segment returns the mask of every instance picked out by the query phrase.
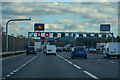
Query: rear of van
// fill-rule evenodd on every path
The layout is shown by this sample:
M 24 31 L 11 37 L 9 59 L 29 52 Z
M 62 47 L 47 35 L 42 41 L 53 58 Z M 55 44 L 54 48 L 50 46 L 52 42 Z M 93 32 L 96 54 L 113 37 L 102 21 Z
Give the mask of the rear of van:
M 55 55 L 56 57 L 56 46 L 54 45 L 46 45 L 46 56 L 49 55 Z
M 109 58 L 113 56 L 115 56 L 119 58 L 120 56 L 120 48 L 119 50 L 120 46 L 120 42 L 110 42 L 112 43 L 107 43 L 104 54 L 104 58 Z

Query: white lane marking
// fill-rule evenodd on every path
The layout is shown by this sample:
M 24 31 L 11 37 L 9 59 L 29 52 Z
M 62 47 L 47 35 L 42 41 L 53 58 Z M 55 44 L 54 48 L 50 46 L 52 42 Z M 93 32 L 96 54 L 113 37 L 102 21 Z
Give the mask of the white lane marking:
M 7 75 L 8 78 L 10 75 Z
M 9 73 L 12 75 L 13 73 L 14 72 Z
M 61 59 L 61 57 L 66 61 L 71 64 L 73 64 L 73 66 L 77 68 L 78 69 L 83 69 L 81 67 L 77 66 L 78 65 L 71 63 L 73 62 L 69 61 L 63 57 L 62 56 L 60 57 L 61 56 L 57 54 L 57 57 L 58 55 Z M 93 78 L 95 79 L 99 79 L 99 78 L 92 74 L 87 71 L 82 71 L 87 74 Z
M 114 63 L 116 62 L 110 61 L 110 63 Z
M 72 64 L 71 60 L 70 62 L 69 60 L 68 63 Z
M 21 56 L 26 54 L 24 53 L 21 54 L 17 54 L 19 55 L 10 56 L 5 58 L 2 57 L 2 59 L 0 59 L 1 60 L 11 59 L 12 58 Z
M 73 66 L 79 69 L 83 69 L 80 67 L 75 64 Z
M 65 59 L 63 60 L 67 61 L 69 60 Z
M 87 74 L 93 78 L 95 79 L 99 79 L 99 78 L 92 74 L 87 71 L 82 71 Z
M 96 60 L 100 60 L 102 59 L 98 59 Z
M 65 59 L 63 57 L 57 54 L 57 56 L 58 56 L 63 59 Z
M 1 79 L 7 79 L 5 78 L 10 76 L 21 69 L 23 67 L 32 61 L 36 58 L 38 57 L 38 55 L 34 57 L 30 60 L 21 66 L 19 67 L 15 70 L 12 70 L 14 71 L 9 73 L 11 74 L 5 75 L 7 76 Z
M 14 71 L 14 73 L 18 71 L 14 70 L 13 73 Z

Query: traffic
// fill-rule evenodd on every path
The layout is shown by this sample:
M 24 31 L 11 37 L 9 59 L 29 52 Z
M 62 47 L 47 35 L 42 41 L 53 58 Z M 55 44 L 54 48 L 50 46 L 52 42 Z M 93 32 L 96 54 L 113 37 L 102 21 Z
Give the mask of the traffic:
M 96 52 L 101 51 L 102 55 L 103 53 L 103 58 L 110 59 L 108 58 L 113 57 L 120 58 L 120 52 L 118 44 L 119 46 L 120 44 L 120 42 L 116 42 L 104 43 L 104 46 L 100 46 L 98 50 L 98 45 L 100 43 L 95 44 L 97 45 L 96 48 L 97 46 L 96 50 L 95 48 L 87 48 L 84 46 L 77 46 L 71 47 L 70 45 L 66 45 L 63 47 L 56 47 L 56 45 L 53 45 L 48 42 L 45 42 L 42 46 L 41 42 L 34 42 L 34 46 L 28 46 L 28 48 L 26 50 L 26 55 L 31 54 L 29 53 L 37 54 L 39 52 L 43 52 L 46 56 L 49 55 L 55 55 L 56 57 L 56 53 L 59 52 L 67 52 L 71 54 L 71 59 L 74 59 L 74 57 L 85 57 L 83 58 L 87 59 L 87 53 L 98 53 Z
M 105 2 L 100 2 L 104 0 L 98 0 L 98 2 L 90 2 L 87 0 L 84 3 L 84 0 L 70 0 L 66 1 L 62 0 L 57 1 L 51 0 L 53 1 L 43 1 L 45 0 L 40 1 L 36 0 L 37 2 L 32 3 L 33 0 L 27 0 L 31 2 L 21 2 L 24 0 L 17 1 L 19 2 L 14 2 L 14 0 L 10 0 L 12 2 L 2 1 L 0 8 L 2 11 L 2 26 L 0 23 L 0 51 L 1 49 L 0 60 L 1 67 L 0 74 L 0 79 L 5 80 L 10 79 L 15 80 L 20 79 L 58 79 L 58 78 L 62 79 L 89 80 L 119 80 L 120 78 L 120 39 L 118 18 L 119 14 L 119 7 L 120 2 L 111 2 L 115 0 L 105 0 Z

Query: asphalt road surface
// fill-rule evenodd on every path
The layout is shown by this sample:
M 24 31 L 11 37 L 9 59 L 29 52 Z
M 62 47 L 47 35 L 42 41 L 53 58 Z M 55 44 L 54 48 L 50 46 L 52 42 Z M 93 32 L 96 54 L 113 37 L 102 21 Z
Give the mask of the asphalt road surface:
M 117 79 L 118 77 L 118 59 L 114 58 L 108 59 L 103 59 L 103 55 L 95 54 L 88 54 L 88 59 L 85 59 L 81 57 L 79 58 L 71 59 L 70 57 L 70 53 L 68 52 L 58 52 L 56 56 L 54 55 L 49 55 L 47 56 L 41 52 L 42 53 L 38 53 L 38 55 L 31 54 L 29 55 L 22 54 L 22 55 L 17 56 L 3 59 L 2 62 L 2 67 L 3 79 L 10 78 L 72 78 L 89 79 L 114 79 L 119 80 Z

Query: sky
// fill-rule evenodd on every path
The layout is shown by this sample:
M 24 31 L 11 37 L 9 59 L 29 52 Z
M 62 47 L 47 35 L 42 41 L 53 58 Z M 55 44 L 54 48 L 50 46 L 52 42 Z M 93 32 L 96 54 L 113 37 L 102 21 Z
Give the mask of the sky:
M 54 2 L 40 2 L 29 0 L 29 2 L 21 0 L 18 0 L 18 2 L 14 2 L 14 0 L 12 0 L 12 2 L 9 0 L 4 0 L 6 1 L 2 2 L 2 28 L 3 26 L 5 31 L 6 22 L 11 19 L 24 19 L 31 17 L 32 20 L 30 21 L 22 21 L 10 22 L 8 26 L 9 26 L 8 31 L 9 34 L 20 35 L 28 36 L 28 32 L 33 31 L 34 31 L 34 23 L 44 23 L 45 25 L 45 32 L 85 32 L 99 32 L 100 30 L 100 24 L 103 23 L 107 23 L 111 24 L 111 32 L 113 32 L 116 37 L 118 33 L 118 2 L 113 2 L 113 0 L 98 0 L 98 2 L 94 2 L 86 0 L 83 3 L 82 0 L 73 0 L 70 2 L 55 2 L 55 0 L 52 1 Z

